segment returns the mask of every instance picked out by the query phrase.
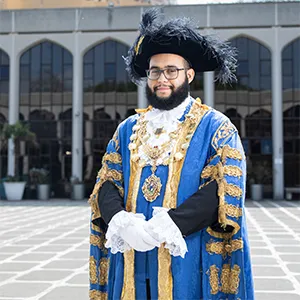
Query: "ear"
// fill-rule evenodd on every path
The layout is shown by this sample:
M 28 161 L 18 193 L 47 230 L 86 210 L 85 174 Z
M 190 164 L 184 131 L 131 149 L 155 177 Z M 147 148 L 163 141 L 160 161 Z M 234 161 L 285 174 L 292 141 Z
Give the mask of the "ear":
M 190 84 L 193 80 L 195 76 L 195 71 L 191 68 L 192 69 L 188 69 L 187 72 L 188 83 Z

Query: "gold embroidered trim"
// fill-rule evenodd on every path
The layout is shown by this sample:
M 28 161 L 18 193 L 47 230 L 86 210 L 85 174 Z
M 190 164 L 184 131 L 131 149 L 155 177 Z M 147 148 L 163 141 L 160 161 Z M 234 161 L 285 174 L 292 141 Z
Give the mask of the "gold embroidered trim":
M 92 284 L 94 284 L 98 283 L 97 276 L 97 268 L 96 259 L 92 256 L 90 256 L 89 265 L 90 279 L 90 283 Z
M 229 215 L 227 216 L 238 218 L 242 216 L 243 214 L 242 208 L 235 206 L 231 204 L 225 204 L 225 211 L 226 215 Z
M 135 47 L 135 55 L 137 55 L 141 44 L 145 37 L 146 36 L 141 36 L 138 42 Z
M 212 146 L 216 149 L 223 145 L 229 137 L 236 131 L 236 129 L 232 123 L 228 120 L 224 120 L 216 131 L 212 139 Z M 223 138 L 223 142 L 219 145 L 219 141 Z
M 217 238 L 229 240 L 233 236 L 240 230 L 240 228 L 239 224 L 231 220 L 227 219 L 226 218 L 226 223 L 224 227 L 225 227 L 228 225 L 232 226 L 234 228 L 232 232 L 225 232 L 223 233 L 212 230 L 211 226 L 210 228 L 209 226 L 206 231 L 212 236 Z
M 171 257 L 168 249 L 164 248 L 164 244 L 163 243 L 158 250 L 158 272 L 159 276 L 158 285 L 158 299 L 165 300 L 172 300 L 173 298 L 173 282 L 171 270 Z M 161 279 L 163 278 L 164 280 Z
M 93 195 L 93 199 L 91 196 L 89 202 L 91 206 L 91 219 L 92 221 L 96 219 L 101 217 L 100 212 L 100 210 L 98 204 L 98 194 L 94 194 L 96 195 Z
M 118 127 L 114 134 L 112 138 L 112 140 L 115 144 L 115 150 L 118 151 L 119 151 L 120 146 L 119 143 L 119 127 Z
M 100 285 L 104 285 L 108 283 L 108 277 L 109 265 L 110 261 L 109 258 L 102 258 L 100 259 L 99 270 L 99 283 Z
M 242 175 L 242 171 L 239 167 L 231 165 L 227 165 L 223 166 L 220 162 L 218 164 L 214 165 L 209 165 L 204 168 L 201 174 L 201 178 L 204 179 L 212 177 L 213 179 L 217 179 L 218 177 L 222 177 L 225 175 L 236 177 L 241 177 Z
M 169 173 L 163 203 L 163 207 L 170 208 L 176 208 L 177 204 L 177 193 L 181 175 L 182 168 L 184 163 L 184 160 L 188 147 L 186 136 L 189 136 L 191 141 L 193 135 L 205 114 L 209 111 L 209 107 L 201 104 L 201 101 L 198 97 L 193 104 L 188 114 L 186 114 L 186 119 L 182 124 L 182 128 L 176 144 L 171 154 L 172 159 L 169 165 Z M 158 276 L 158 295 L 159 300 L 168 300 L 173 298 L 173 282 L 171 268 L 166 268 L 162 266 L 171 264 L 171 258 L 168 249 L 158 250 L 158 263 L 159 267 Z M 176 153 L 182 153 L 182 159 L 178 160 L 174 159 Z M 187 148 L 182 146 L 187 143 Z
M 237 160 L 242 160 L 244 156 L 242 154 L 239 150 L 236 149 L 229 146 L 230 145 L 225 145 L 225 146 L 216 150 L 216 154 L 209 159 L 208 158 L 208 163 L 209 163 L 213 160 L 218 157 L 222 157 L 221 158 L 222 163 L 225 163 L 227 158 L 229 158 Z
M 124 277 L 121 300 L 130 300 L 135 299 L 135 281 L 134 270 L 135 260 L 134 249 L 131 250 L 124 253 Z M 137 163 L 130 159 L 130 173 L 128 193 L 127 197 L 126 206 L 126 211 L 136 213 L 136 207 L 137 197 L 140 185 L 140 180 L 142 171 L 142 167 Z M 136 150 L 134 149 L 130 150 L 131 157 L 135 154 Z M 139 124 L 140 117 L 136 123 Z
M 106 241 L 105 236 L 106 235 L 102 233 L 100 236 L 91 234 L 90 237 L 90 244 L 94 246 L 96 246 L 101 249 L 104 253 L 105 254 L 107 254 L 107 250 L 104 245 L 105 245 Z
M 227 254 L 231 256 L 232 252 L 243 249 L 243 240 L 241 239 L 236 239 L 228 242 L 227 241 L 219 242 L 210 242 L 206 244 L 206 251 L 210 254 L 216 254 L 221 255 L 225 258 Z
M 139 108 L 135 109 L 135 111 L 138 115 L 139 114 L 145 113 L 149 111 L 153 108 L 150 104 L 147 108 Z
M 226 194 L 227 194 L 233 197 L 240 198 L 241 198 L 241 197 L 243 193 L 242 194 L 242 189 L 239 187 L 233 184 L 226 184 L 225 189 Z
M 132 249 L 128 251 L 127 251 L 123 254 L 124 258 L 124 276 L 122 292 L 121 297 L 122 300 L 130 300 L 135 299 L 135 286 L 134 269 L 135 261 L 134 263 L 134 258 L 135 254 L 133 249 Z
M 230 265 L 228 264 L 224 264 L 222 268 L 221 277 L 221 290 L 222 292 L 227 294 L 230 293 L 230 285 L 229 281 L 230 275 Z
M 106 165 L 108 164 L 103 164 L 103 165 L 99 172 L 98 173 L 98 178 L 103 179 L 109 180 L 110 179 L 118 181 L 123 182 L 123 174 L 122 172 L 117 170 L 111 169 Z
M 98 204 L 98 193 L 100 188 L 101 188 L 105 181 L 109 181 L 113 183 L 118 189 L 121 196 L 122 197 L 124 197 L 124 191 L 123 187 L 115 183 L 114 180 L 118 181 L 123 182 L 123 176 L 122 172 L 110 169 L 108 167 L 106 163 L 104 163 L 99 171 L 97 176 L 97 180 L 98 180 L 94 186 L 92 193 L 89 199 L 89 204 L 91 205 L 92 217 L 92 221 L 96 219 L 101 217 L 101 213 Z
M 201 121 L 204 115 L 209 111 L 209 107 L 201 104 L 201 101 L 198 97 L 195 102 L 192 106 L 189 113 L 186 115 L 186 119 L 183 124 L 183 127 L 181 131 L 176 144 L 171 155 L 173 158 L 177 152 L 183 153 L 183 157 L 185 157 L 188 147 L 183 149 L 181 145 L 186 144 L 186 135 L 193 135 Z M 169 174 L 163 203 L 163 207 L 172 208 L 176 208 L 177 202 L 177 192 L 180 180 L 181 172 L 184 162 L 184 158 L 179 161 L 173 159 L 169 165 Z
M 122 164 L 122 158 L 120 154 L 115 152 L 111 152 L 113 153 L 105 153 L 104 157 L 103 155 L 102 163 L 104 163 L 108 161 L 115 164 Z
M 103 233 L 103 229 L 102 231 L 101 228 L 96 225 L 95 225 L 93 222 L 91 226 L 92 230 L 93 230 L 100 233 Z
M 239 151 L 226 145 L 224 147 L 217 150 L 217 154 L 209 161 L 212 161 L 215 157 L 220 156 L 221 161 L 213 166 L 209 166 L 205 167 L 201 175 L 202 178 L 212 178 L 216 180 L 218 185 L 219 206 L 218 211 L 218 221 L 224 229 L 228 224 L 234 227 L 233 233 L 221 233 L 213 231 L 210 227 L 206 230 L 209 234 L 215 237 L 222 238 L 230 238 L 239 231 L 240 227 L 237 223 L 231 220 L 227 219 L 227 215 L 238 214 L 239 212 L 232 209 L 225 201 L 225 193 L 232 197 L 241 198 L 243 194 L 243 192 L 241 188 L 233 184 L 228 184 L 224 176 L 225 174 L 230 175 L 242 176 L 242 170 L 235 166 L 224 166 L 228 157 L 236 159 L 241 160 L 243 157 Z
M 108 295 L 107 292 L 104 292 L 96 290 L 90 290 L 89 292 L 89 296 L 90 300 L 106 300 L 108 299 Z
M 224 264 L 222 268 L 221 279 L 221 291 L 226 294 L 236 294 L 238 291 L 239 284 L 240 280 L 239 277 L 240 271 L 240 267 L 235 264 L 231 269 L 229 264 Z
M 232 294 L 236 294 L 238 291 L 239 284 L 240 280 L 239 277 L 240 271 L 241 271 L 239 266 L 238 265 L 234 265 L 233 269 L 231 269 L 230 284 L 230 291 Z
M 242 174 L 242 170 L 239 167 L 231 165 L 225 165 L 224 168 L 224 174 L 229 175 L 227 176 L 241 177 L 243 173 Z
M 226 158 L 229 158 L 237 160 L 242 160 L 243 158 L 243 157 L 242 153 L 238 150 L 229 146 L 230 145 L 225 145 L 224 147 L 217 150 L 217 155 L 220 156 L 223 163 L 226 161 Z
M 206 182 L 201 185 L 200 184 L 199 190 L 201 190 L 201 189 L 209 184 L 215 180 L 213 179 L 210 180 Z
M 217 294 L 219 291 L 219 278 L 218 274 L 219 270 L 216 266 L 217 265 L 211 265 L 209 271 L 209 280 L 211 288 L 210 294 L 211 293 L 213 295 Z

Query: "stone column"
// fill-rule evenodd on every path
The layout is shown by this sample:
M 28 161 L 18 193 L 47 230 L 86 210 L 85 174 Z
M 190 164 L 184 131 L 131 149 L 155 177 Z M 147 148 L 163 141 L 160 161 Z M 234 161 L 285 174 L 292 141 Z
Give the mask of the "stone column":
M 72 111 L 72 176 L 77 177 L 80 181 L 82 180 L 83 166 L 83 59 L 82 55 L 80 51 L 79 44 L 80 33 L 75 31 L 74 36 L 74 44 L 73 67 L 73 88 Z
M 12 33 L 11 38 L 11 51 L 10 55 L 9 78 L 9 105 L 8 120 L 9 124 L 15 124 L 19 119 L 19 56 L 16 49 L 16 35 Z M 8 145 L 8 175 L 15 176 L 14 163 L 15 156 L 14 151 L 14 145 L 12 139 L 10 139 Z
M 215 89 L 214 80 L 214 73 L 213 71 L 211 72 L 204 72 L 204 103 L 209 106 L 212 107 L 214 107 L 214 87 Z
M 284 153 L 283 148 L 283 122 L 282 99 L 282 67 L 281 48 L 279 44 L 279 34 L 278 29 L 276 26 L 274 29 L 274 45 L 272 51 L 272 132 L 273 154 L 273 198 L 281 201 L 284 197 L 284 164 L 283 157 Z
M 146 108 L 148 106 L 148 102 L 146 97 L 145 90 L 146 82 L 143 82 L 141 86 L 140 84 L 138 87 L 138 108 Z

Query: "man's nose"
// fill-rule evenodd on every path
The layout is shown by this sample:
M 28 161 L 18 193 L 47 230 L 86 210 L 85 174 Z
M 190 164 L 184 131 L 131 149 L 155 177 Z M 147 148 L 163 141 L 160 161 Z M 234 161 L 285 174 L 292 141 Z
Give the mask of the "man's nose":
M 156 80 L 159 82 L 168 82 L 168 79 L 165 77 L 164 72 L 161 72 L 161 73 L 158 79 Z

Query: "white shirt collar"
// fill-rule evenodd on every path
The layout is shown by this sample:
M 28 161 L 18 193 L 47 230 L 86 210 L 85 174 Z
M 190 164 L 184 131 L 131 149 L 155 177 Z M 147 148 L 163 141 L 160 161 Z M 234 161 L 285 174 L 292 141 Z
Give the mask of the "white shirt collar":
M 163 110 L 155 108 L 153 108 L 145 114 L 145 120 L 150 121 L 154 124 L 159 124 L 160 122 L 160 126 L 170 122 L 179 122 L 178 119 L 180 119 L 182 116 L 186 108 L 190 102 L 191 100 L 189 95 L 181 104 L 174 108 L 170 110 Z

